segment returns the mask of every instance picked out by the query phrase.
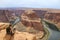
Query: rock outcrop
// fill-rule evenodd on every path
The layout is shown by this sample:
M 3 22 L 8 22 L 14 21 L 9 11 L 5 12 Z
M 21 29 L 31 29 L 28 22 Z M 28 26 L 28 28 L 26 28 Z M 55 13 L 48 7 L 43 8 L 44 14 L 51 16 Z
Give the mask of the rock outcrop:
M 37 30 L 42 31 L 43 31 L 43 27 L 41 23 L 41 19 L 39 17 L 34 11 L 30 10 L 26 11 L 21 15 L 21 20 L 22 24 L 23 24 L 27 27 L 31 27 L 32 29 L 32 27 Z

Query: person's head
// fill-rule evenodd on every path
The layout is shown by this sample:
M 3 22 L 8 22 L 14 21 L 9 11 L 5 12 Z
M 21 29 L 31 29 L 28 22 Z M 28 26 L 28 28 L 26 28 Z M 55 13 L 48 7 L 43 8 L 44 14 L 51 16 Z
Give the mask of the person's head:
M 13 26 L 11 25 L 10 23 L 9 27 Z
M 8 26 L 13 26 L 11 24 Z

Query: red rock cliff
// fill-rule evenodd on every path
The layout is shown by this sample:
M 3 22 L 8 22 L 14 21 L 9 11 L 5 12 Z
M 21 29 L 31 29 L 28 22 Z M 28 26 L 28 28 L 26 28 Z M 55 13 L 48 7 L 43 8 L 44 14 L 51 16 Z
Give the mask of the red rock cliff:
M 33 27 L 33 28 L 38 30 L 43 31 L 43 27 L 41 23 L 41 19 L 39 17 L 34 11 L 28 10 L 29 11 L 25 11 L 21 16 L 21 20 L 22 24 L 26 26 L 27 27 Z

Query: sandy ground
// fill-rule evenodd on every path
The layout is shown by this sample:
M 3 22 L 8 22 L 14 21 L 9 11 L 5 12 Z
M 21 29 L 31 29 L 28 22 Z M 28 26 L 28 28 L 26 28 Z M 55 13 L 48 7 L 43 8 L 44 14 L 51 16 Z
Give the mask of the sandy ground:
M 8 27 L 10 23 L 4 23 L 0 22 L 0 31 L 7 28 Z

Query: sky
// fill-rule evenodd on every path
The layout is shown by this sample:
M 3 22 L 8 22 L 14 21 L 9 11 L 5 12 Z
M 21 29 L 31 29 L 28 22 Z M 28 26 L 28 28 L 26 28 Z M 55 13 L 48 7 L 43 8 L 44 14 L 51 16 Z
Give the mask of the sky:
M 36 8 L 53 8 L 60 9 L 60 0 L 0 0 L 0 8 L 5 8 L 18 7 L 23 7 Z

